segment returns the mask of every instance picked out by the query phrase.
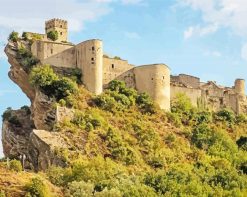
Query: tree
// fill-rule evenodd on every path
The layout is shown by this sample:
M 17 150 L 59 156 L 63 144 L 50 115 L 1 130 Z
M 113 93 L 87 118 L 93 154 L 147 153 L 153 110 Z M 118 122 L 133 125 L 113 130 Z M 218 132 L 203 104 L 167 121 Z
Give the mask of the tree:
M 54 31 L 51 31 L 47 33 L 47 37 L 52 40 L 55 41 L 58 39 L 58 32 L 53 30 Z

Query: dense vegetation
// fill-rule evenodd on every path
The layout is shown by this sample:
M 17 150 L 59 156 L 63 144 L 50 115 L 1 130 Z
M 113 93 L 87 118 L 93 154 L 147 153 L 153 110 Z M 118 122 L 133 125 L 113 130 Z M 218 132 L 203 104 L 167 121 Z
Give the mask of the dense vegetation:
M 48 65 L 30 67 L 30 83 L 42 92 L 53 99 L 56 106 L 65 106 L 74 110 L 74 117 L 65 119 L 54 127 L 54 132 L 58 132 L 64 139 L 68 148 L 59 149 L 54 152 L 67 164 L 66 168 L 51 166 L 44 175 L 55 185 L 63 189 L 65 196 L 104 196 L 115 197 L 122 196 L 126 197 L 153 196 L 247 196 L 247 119 L 246 114 L 236 115 L 229 109 L 224 109 L 218 112 L 213 112 L 206 108 L 204 104 L 194 107 L 185 95 L 180 94 L 172 101 L 171 112 L 166 112 L 160 109 L 146 93 L 139 93 L 135 90 L 127 87 L 125 83 L 120 81 L 112 81 L 103 94 L 96 96 L 87 91 L 73 79 L 59 75 Z M 52 196 L 44 180 L 32 179 L 26 186 L 27 196 Z M 10 110 L 4 113 L 3 119 L 9 121 L 12 117 Z M 15 160 L 12 165 L 12 171 L 19 171 L 20 166 Z
M 171 113 L 167 113 L 159 109 L 152 101 L 147 94 L 139 94 L 133 89 L 127 88 L 124 82 L 112 81 L 105 92 L 101 95 L 92 97 L 84 90 L 79 89 L 79 93 L 70 95 L 70 102 L 76 113 L 72 120 L 66 120 L 55 128 L 67 141 L 70 146 L 69 150 L 60 150 L 59 154 L 63 155 L 69 167 L 65 169 L 53 166 L 46 173 L 53 184 L 65 188 L 68 195 L 75 196 L 206 196 L 244 196 L 247 191 L 246 167 L 247 163 L 246 144 L 246 136 L 247 120 L 245 115 L 236 116 L 231 110 L 225 109 L 215 113 L 208 110 L 196 108 L 192 106 L 189 99 L 184 95 L 179 95 L 173 100 Z

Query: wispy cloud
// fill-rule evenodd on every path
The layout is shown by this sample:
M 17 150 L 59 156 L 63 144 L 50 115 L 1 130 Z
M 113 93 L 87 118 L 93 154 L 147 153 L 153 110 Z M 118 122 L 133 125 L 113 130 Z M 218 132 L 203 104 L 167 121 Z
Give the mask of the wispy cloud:
M 215 32 L 221 28 L 227 28 L 236 35 L 243 37 L 245 40 L 247 37 L 247 24 L 245 19 L 247 18 L 247 0 L 178 0 L 178 5 L 184 7 L 189 7 L 193 10 L 201 12 L 202 18 L 201 16 L 202 23 L 193 25 L 187 28 L 184 33 L 184 38 L 187 39 L 193 36 L 199 35 L 200 36 Z M 243 59 L 247 60 L 247 43 L 242 46 L 241 54 Z
M 210 25 L 202 27 L 199 25 L 195 26 L 191 26 L 186 30 L 185 30 L 184 34 L 184 38 L 187 39 L 188 39 L 194 36 L 199 36 L 201 37 L 206 35 L 211 34 L 217 31 L 218 30 L 218 26 L 214 24 L 212 25 Z

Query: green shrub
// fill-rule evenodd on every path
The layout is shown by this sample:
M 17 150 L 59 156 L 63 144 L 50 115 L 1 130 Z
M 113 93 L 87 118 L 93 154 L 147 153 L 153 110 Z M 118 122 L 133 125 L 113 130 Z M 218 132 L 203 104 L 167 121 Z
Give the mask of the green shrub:
M 43 66 L 39 66 L 34 68 L 32 68 L 29 79 L 31 84 L 41 89 L 41 91 L 50 97 L 54 97 L 58 101 L 67 97 L 72 94 L 78 93 L 78 89 L 77 84 L 70 79 L 66 77 L 59 77 L 48 64 Z
M 159 196 L 155 191 L 154 189 L 143 184 L 134 184 L 128 185 L 129 184 L 122 186 L 121 189 L 122 194 L 123 192 L 123 197 L 142 197 L 140 196 L 147 197 L 157 197 Z
M 4 113 L 3 112 L 2 119 L 3 121 L 7 120 L 8 121 L 12 115 L 11 110 L 12 112 L 12 108 L 10 107 L 8 108 L 7 109 Z
M 4 191 L 2 190 L 0 190 L 0 197 L 6 197 L 6 195 Z
M 9 36 L 8 40 L 15 42 L 17 42 L 19 38 L 19 33 L 14 31 L 12 32 L 11 33 Z
M 198 125 L 192 132 L 192 136 L 191 140 L 198 148 L 203 149 L 208 149 L 208 147 L 212 145 L 213 142 L 212 141 L 213 131 L 205 124 L 200 124 L 202 125 Z
M 105 188 L 103 191 L 99 192 L 95 192 L 94 195 L 96 197 L 122 197 L 122 195 L 120 191 L 118 190 L 120 189 L 112 188 L 114 189 L 109 189 Z
M 23 32 L 22 34 L 22 38 L 25 40 L 29 39 L 28 38 L 28 33 L 27 32 Z
M 22 171 L 22 165 L 20 161 L 16 160 L 11 160 L 9 163 L 9 165 L 10 169 L 15 171 L 18 172 Z
M 206 123 L 211 123 L 212 121 L 212 114 L 210 112 L 206 111 L 202 111 L 197 113 L 196 113 L 194 118 L 197 125 L 199 124 Z
M 47 33 L 47 37 L 53 41 L 56 41 L 58 38 L 58 32 L 56 31 L 51 31 Z
M 89 113 L 86 113 L 86 114 L 80 111 L 77 111 L 74 116 L 71 122 L 76 125 L 80 127 L 82 129 L 87 129 L 85 130 L 90 131 L 97 128 L 102 126 L 104 122 L 104 118 L 97 113 L 93 112 Z
M 105 138 L 107 143 L 107 147 L 108 147 L 111 153 L 112 158 L 115 159 L 122 161 L 124 161 L 127 165 L 135 163 L 136 159 L 135 155 L 132 149 L 126 144 L 124 142 L 120 134 L 116 131 L 111 128 L 109 128 Z
M 50 66 L 51 65 L 44 65 L 42 66 L 35 67 L 31 70 L 30 77 L 30 81 L 32 85 L 43 88 L 51 85 L 56 81 L 58 80 L 58 76 L 55 74 L 53 70 Z
M 68 184 L 69 192 L 70 196 L 77 197 L 88 197 L 93 196 L 94 186 L 95 185 L 91 183 L 87 183 L 83 181 L 78 182 L 74 181 Z
M 29 196 L 36 197 L 51 197 L 51 193 L 49 189 L 45 184 L 40 178 L 32 178 L 31 182 L 30 183 L 26 185 L 26 191 L 31 195 Z
M 247 151 L 247 137 L 241 136 L 236 142 L 239 148 L 245 151 Z
M 93 102 L 96 103 L 94 104 L 104 110 L 112 112 L 118 111 L 122 111 L 125 107 L 120 103 L 116 102 L 116 100 L 112 97 L 109 95 L 105 93 L 102 94 L 97 96 L 93 98 Z
M 141 93 L 141 94 L 137 96 L 136 101 L 136 102 L 140 108 L 143 112 L 148 113 L 154 114 L 156 112 L 157 108 L 154 103 L 150 97 L 147 93 Z
M 247 116 L 243 114 L 239 114 L 241 115 L 236 116 L 236 123 L 239 124 L 243 123 L 247 123 Z
M 53 166 L 52 166 L 48 168 L 47 172 L 46 172 L 49 178 L 50 182 L 58 186 L 63 186 L 67 185 L 67 183 L 71 181 L 72 177 L 72 172 L 70 168 L 65 168 Z
M 31 114 L 31 111 L 29 106 L 24 105 L 24 106 L 21 107 L 21 110 L 25 110 L 26 114 L 29 115 Z
M 193 107 L 190 99 L 184 94 L 181 93 L 177 94 L 175 98 L 171 101 L 171 112 L 174 113 L 186 113 L 190 112 L 190 111 Z
M 219 111 L 215 114 L 215 116 L 214 117 L 216 121 L 225 121 L 229 123 L 234 123 L 236 119 L 235 120 L 235 116 L 234 112 L 228 109 L 224 109 Z

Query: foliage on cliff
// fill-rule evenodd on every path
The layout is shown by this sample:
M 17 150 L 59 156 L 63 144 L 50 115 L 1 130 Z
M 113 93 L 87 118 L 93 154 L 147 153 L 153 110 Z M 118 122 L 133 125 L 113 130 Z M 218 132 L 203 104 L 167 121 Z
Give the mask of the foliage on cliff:
M 52 183 L 63 190 L 65 196 L 122 196 L 126 197 L 139 196 L 245 196 L 247 192 L 247 154 L 246 150 L 247 144 L 247 120 L 246 115 L 236 115 L 229 110 L 225 109 L 216 113 L 202 109 L 193 107 L 186 95 L 179 95 L 172 102 L 171 112 L 167 113 L 157 107 L 147 94 L 139 94 L 133 89 L 128 88 L 122 81 L 112 81 L 106 91 L 102 94 L 97 96 L 93 95 L 72 80 L 59 75 L 48 65 L 31 67 L 30 81 L 36 88 L 53 99 L 55 105 L 65 106 L 73 110 L 75 116 L 66 118 L 61 122 L 55 125 L 52 131 L 60 135 L 64 140 L 68 148 L 57 149 L 56 154 L 63 159 L 67 166 L 66 168 L 51 166 L 44 174 Z M 47 188 L 45 184 L 36 179 L 31 179 L 23 190 L 31 194 L 38 192 L 42 195 Z M 7 111 L 3 117 L 8 122 L 13 115 Z
M 112 81 L 105 93 L 98 96 L 92 96 L 85 90 L 80 88 L 79 93 L 70 95 L 69 99 L 75 111 L 75 115 L 71 120 L 67 119 L 55 127 L 55 131 L 60 133 L 71 147 L 67 150 L 61 150 L 60 154 L 64 155 L 69 166 L 65 169 L 53 166 L 46 172 L 51 182 L 66 189 L 67 193 L 72 196 L 144 196 L 171 196 L 244 196 L 247 191 L 246 167 L 247 163 L 246 144 L 246 137 L 247 119 L 245 115 L 237 116 L 228 109 L 215 113 L 210 111 L 200 110 L 192 106 L 188 98 L 180 94 L 172 103 L 172 110 L 170 114 L 159 109 L 146 94 L 138 94 L 135 90 L 127 88 L 123 82 Z

